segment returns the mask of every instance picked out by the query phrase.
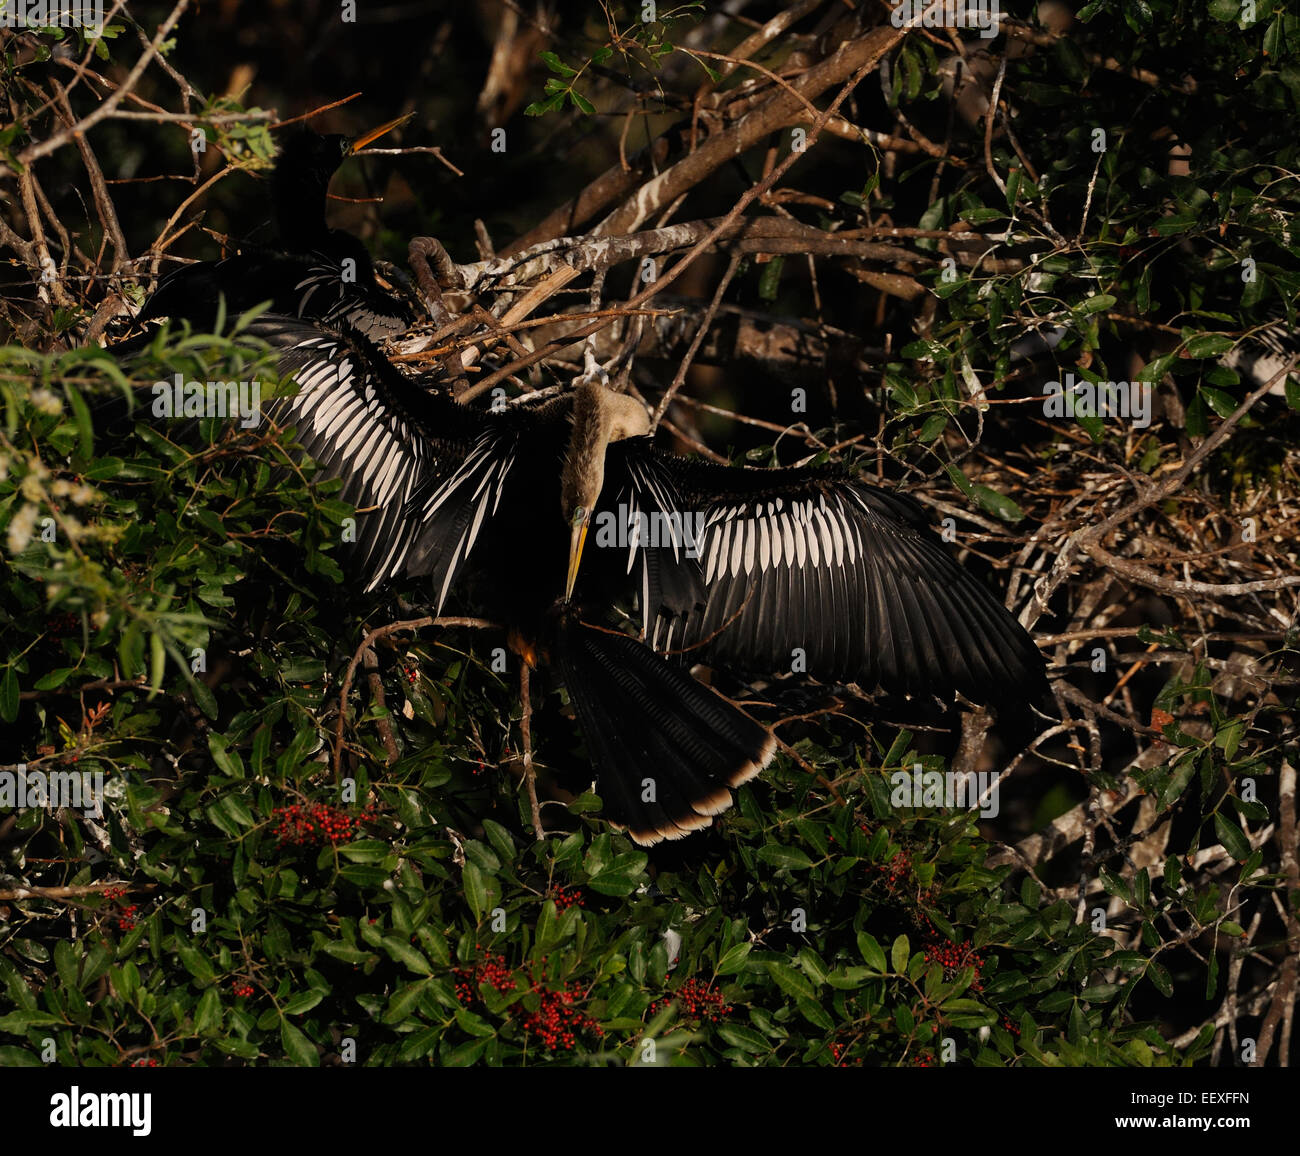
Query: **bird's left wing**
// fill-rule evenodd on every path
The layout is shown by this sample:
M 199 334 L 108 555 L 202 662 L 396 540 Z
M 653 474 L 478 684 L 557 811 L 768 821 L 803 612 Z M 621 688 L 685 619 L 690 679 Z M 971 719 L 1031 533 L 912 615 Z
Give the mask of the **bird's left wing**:
M 700 563 L 706 519 L 703 508 L 692 508 L 679 490 L 671 459 L 655 450 L 650 437 L 636 437 L 611 443 L 605 455 L 605 485 L 595 513 L 595 549 L 614 548 L 624 560 L 624 573 L 635 576 L 645 640 L 661 649 L 676 620 L 676 609 L 700 606 L 706 598 Z
M 900 693 L 960 691 L 982 702 L 1020 693 L 1036 699 L 1045 689 L 1043 662 L 1029 635 L 983 584 L 959 565 L 927 526 L 922 508 L 906 497 L 820 469 L 770 470 L 728 468 L 676 458 L 661 465 L 675 477 L 677 493 L 687 509 L 704 508 L 705 525 L 700 562 L 706 595 L 703 606 L 680 604 L 662 607 L 661 618 L 671 614 L 671 628 L 653 640 L 659 648 L 740 670 L 802 674 L 825 681 L 848 681 Z

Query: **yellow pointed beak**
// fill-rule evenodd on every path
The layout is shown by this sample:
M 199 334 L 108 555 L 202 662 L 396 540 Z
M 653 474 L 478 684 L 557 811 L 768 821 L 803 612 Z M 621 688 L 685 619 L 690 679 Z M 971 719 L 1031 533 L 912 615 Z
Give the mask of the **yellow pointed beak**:
M 570 601 L 580 565 L 583 550 L 588 531 L 589 516 L 573 527 L 571 539 L 565 594 L 564 600 L 567 605 Z
M 349 145 L 349 154 L 355 154 L 380 137 L 403 124 L 416 115 L 415 110 L 405 115 L 387 122 L 352 140 Z

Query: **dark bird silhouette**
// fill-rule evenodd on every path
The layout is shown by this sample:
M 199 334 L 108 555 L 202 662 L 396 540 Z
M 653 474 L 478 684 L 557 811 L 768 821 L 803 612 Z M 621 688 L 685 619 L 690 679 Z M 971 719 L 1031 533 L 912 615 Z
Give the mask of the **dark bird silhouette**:
M 272 403 L 275 420 L 296 427 L 298 441 L 329 477 L 343 477 L 342 498 L 358 507 L 356 539 L 346 560 L 367 591 L 394 577 L 424 577 L 437 614 L 457 587 L 507 630 L 512 649 L 530 666 L 549 658 L 565 684 L 584 735 L 607 817 L 643 845 L 685 836 L 731 805 L 731 789 L 759 772 L 776 750 L 769 730 L 688 673 L 682 659 L 768 675 L 790 673 L 907 693 L 960 691 L 979 703 L 1039 701 L 1046 692 L 1043 660 L 1026 632 L 985 587 L 952 560 L 912 500 L 829 469 L 737 469 L 685 459 L 655 447 L 642 404 L 591 382 L 539 402 L 483 412 L 416 388 L 359 335 L 332 335 L 294 320 L 266 316 L 253 331 L 284 351 L 280 368 L 296 376 L 301 392 Z M 640 604 L 641 639 L 611 626 L 614 603 L 633 598 Z
M 278 249 L 250 249 L 223 260 L 182 266 L 165 276 L 136 318 L 136 328 L 163 317 L 187 320 L 208 331 L 215 326 L 223 299 L 227 317 L 235 317 L 263 302 L 270 302 L 272 311 L 332 325 L 342 325 L 376 339 L 406 331 L 417 317 L 409 302 L 379 283 L 368 249 L 352 234 L 327 227 L 325 211 L 329 182 L 342 162 L 409 118 L 403 116 L 354 139 L 302 130 L 285 139 L 269 181 L 272 212 L 278 238 Z

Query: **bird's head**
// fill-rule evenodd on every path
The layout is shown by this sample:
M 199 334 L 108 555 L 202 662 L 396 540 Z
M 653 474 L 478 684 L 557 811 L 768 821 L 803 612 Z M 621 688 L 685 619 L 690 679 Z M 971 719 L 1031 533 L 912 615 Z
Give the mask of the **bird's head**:
M 564 601 L 571 599 L 593 511 L 603 489 L 606 450 L 611 441 L 649 434 L 649 417 L 644 407 L 633 398 L 613 392 L 594 382 L 584 382 L 576 389 L 572 413 L 573 426 L 561 480 L 561 504 L 563 517 L 570 530 L 570 549 Z
M 273 201 L 282 238 L 292 248 L 308 248 L 315 238 L 310 235 L 324 230 L 325 200 L 331 179 L 343 161 L 409 119 L 414 112 L 385 123 L 351 140 L 340 134 L 322 135 L 309 130 L 296 131 L 285 137 L 281 145 L 271 180 Z

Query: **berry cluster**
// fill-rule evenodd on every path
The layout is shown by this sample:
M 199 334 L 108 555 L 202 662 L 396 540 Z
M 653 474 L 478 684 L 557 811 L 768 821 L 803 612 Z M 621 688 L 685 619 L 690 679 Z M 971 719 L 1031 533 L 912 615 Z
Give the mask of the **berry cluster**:
M 905 880 L 910 877 L 912 868 L 910 858 L 906 852 L 900 851 L 887 863 L 871 867 L 885 876 L 885 881 L 890 890 L 894 890 L 900 880 Z
M 272 814 L 273 825 L 271 831 L 281 848 L 288 846 L 319 846 L 327 842 L 337 844 L 351 841 L 361 829 L 362 824 L 374 818 L 374 807 L 367 807 L 359 815 L 352 815 L 343 808 L 329 804 L 316 803 L 306 805 L 294 804 L 290 806 L 275 808 Z
M 253 996 L 255 988 L 245 980 L 240 980 L 236 979 L 233 984 L 232 989 L 234 996 Z
M 829 1047 L 836 1066 L 845 1067 L 852 1065 L 861 1066 L 863 1062 L 862 1056 L 856 1057 L 850 1061 L 846 1060 L 846 1054 L 850 1048 L 850 1044 L 842 1043 L 831 1043 Z
M 119 930 L 126 931 L 132 930 L 137 926 L 136 914 L 139 909 L 139 904 L 122 905 L 118 903 L 118 909 L 115 916 Z M 117 901 L 124 897 L 128 893 L 125 886 L 115 886 L 105 890 L 103 894 L 106 899 Z
M 574 1006 L 581 994 L 577 985 L 551 991 L 542 980 L 532 980 L 529 992 L 539 998 L 538 1010 L 525 1013 L 520 1022 L 525 1032 L 539 1038 L 550 1051 L 570 1050 L 576 1045 L 578 1033 L 585 1033 L 598 1037 L 603 1035 L 603 1030 L 594 1018 Z M 518 987 L 517 977 L 501 955 L 483 949 L 481 945 L 476 944 L 476 950 L 481 953 L 481 960 L 469 968 L 454 968 L 456 996 L 466 1007 L 477 1001 L 479 984 L 487 983 L 499 993 L 515 991 Z M 543 956 L 540 967 L 545 968 L 548 959 Z
M 711 989 L 709 985 L 698 979 L 693 978 L 685 981 L 677 991 L 652 1003 L 650 1009 L 652 1016 L 675 1000 L 685 1018 L 702 1021 L 719 1022 L 733 1011 L 733 1006 L 725 1003 L 720 993 Z
M 971 986 L 972 991 L 981 991 L 982 985 L 979 976 L 985 962 L 982 956 L 964 939 L 959 945 L 943 940 L 925 946 L 925 959 L 927 963 L 938 963 L 944 968 L 944 979 L 951 980 L 965 967 L 973 967 L 977 976 Z
M 577 1033 L 582 1032 L 599 1037 L 604 1035 L 603 1030 L 590 1015 L 572 1006 L 578 998 L 578 992 L 568 987 L 556 991 L 545 988 L 541 983 L 534 981 L 531 990 L 541 998 L 538 1010 L 525 1015 L 521 1022 L 525 1031 L 538 1037 L 551 1052 L 559 1049 L 570 1050 L 575 1046 Z
M 454 968 L 456 995 L 460 1002 L 468 1006 L 477 998 L 479 984 L 487 983 L 499 993 L 516 990 L 517 984 L 512 971 L 503 957 L 489 951 L 484 953 L 481 961 L 469 968 Z M 481 945 L 476 945 L 476 950 L 482 951 Z
M 562 912 L 575 904 L 579 907 L 586 906 L 578 888 L 567 889 L 559 885 L 554 885 L 547 896 L 554 900 L 557 912 Z
M 1021 1035 L 1021 1028 L 1010 1019 L 1003 1016 L 1002 1025 L 1006 1030 L 1017 1037 Z
M 67 612 L 47 618 L 46 627 L 46 632 L 50 637 L 57 638 L 71 634 L 77 629 L 80 623 L 80 616 L 74 612 Z
M 158 1060 L 153 1058 L 142 1058 L 134 1059 L 130 1065 L 132 1067 L 148 1067 L 155 1068 L 160 1066 Z

